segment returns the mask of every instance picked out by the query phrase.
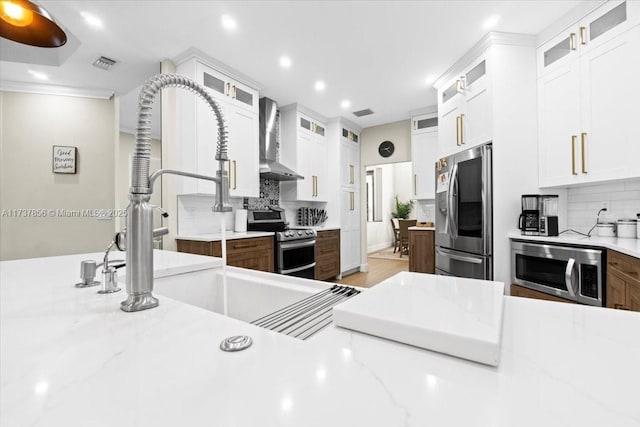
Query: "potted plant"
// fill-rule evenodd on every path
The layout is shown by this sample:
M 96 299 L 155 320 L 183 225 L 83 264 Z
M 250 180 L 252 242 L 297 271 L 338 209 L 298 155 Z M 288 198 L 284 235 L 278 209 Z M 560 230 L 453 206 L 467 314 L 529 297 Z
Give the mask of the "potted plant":
M 395 197 L 396 207 L 396 211 L 392 213 L 392 217 L 402 219 L 408 219 L 410 213 L 413 208 L 414 204 L 414 200 L 410 200 L 407 202 L 400 202 L 397 195 Z

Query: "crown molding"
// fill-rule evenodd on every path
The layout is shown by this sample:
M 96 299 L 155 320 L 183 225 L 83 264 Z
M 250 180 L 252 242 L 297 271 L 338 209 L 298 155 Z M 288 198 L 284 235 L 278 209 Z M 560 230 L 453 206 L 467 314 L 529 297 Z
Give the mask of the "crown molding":
M 2 81 L 0 84 L 0 90 L 7 92 L 14 92 L 38 94 L 64 96 L 91 98 L 100 99 L 111 99 L 114 94 L 114 90 L 100 89 L 80 88 L 64 86 L 50 85 L 11 81 Z

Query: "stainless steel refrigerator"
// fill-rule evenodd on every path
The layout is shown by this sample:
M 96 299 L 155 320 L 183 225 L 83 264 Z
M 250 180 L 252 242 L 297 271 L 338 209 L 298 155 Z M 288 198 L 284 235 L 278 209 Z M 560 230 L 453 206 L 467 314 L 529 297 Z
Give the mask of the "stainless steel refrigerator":
M 491 280 L 493 279 L 493 245 L 492 236 L 493 232 L 492 209 L 492 143 L 487 143 L 439 160 L 436 165 L 436 274 Z

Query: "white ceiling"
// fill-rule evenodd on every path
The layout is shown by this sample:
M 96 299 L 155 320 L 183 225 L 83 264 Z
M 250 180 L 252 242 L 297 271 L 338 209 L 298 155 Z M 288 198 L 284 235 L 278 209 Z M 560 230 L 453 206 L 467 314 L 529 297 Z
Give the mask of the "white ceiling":
M 486 33 L 482 22 L 491 15 L 499 14 L 502 18 L 492 30 L 536 35 L 582 1 L 509 1 L 131 1 L 39 1 L 72 36 L 69 46 L 58 49 L 61 65 L 37 65 L 3 60 L 0 64 L 0 81 L 41 83 L 26 70 L 42 71 L 49 76 L 48 84 L 95 89 L 109 89 L 122 96 L 130 93 L 159 70 L 159 61 L 175 58 L 188 49 L 194 47 L 250 77 L 261 85 L 261 95 L 273 98 L 281 105 L 298 102 L 327 117 L 343 116 L 364 127 L 408 119 L 410 111 L 437 104 L 435 90 L 425 82 L 428 75 L 438 77 Z M 100 55 L 118 60 L 118 64 L 110 71 L 103 71 L 90 65 Z M 79 12 L 89 12 L 103 21 L 103 29 L 90 28 Z M 47 49 L 18 46 L 29 51 L 31 63 L 52 53 Z M 221 27 L 222 14 L 230 15 L 238 22 L 237 30 L 230 32 Z M 282 54 L 290 56 L 294 64 L 284 71 L 277 62 Z M 350 112 L 370 107 L 376 114 L 357 119 Z M 312 86 L 319 78 L 328 85 L 323 93 L 317 93 Z M 122 119 L 124 127 L 135 119 L 130 106 Z M 342 99 L 351 100 L 351 107 L 345 111 L 339 106 Z M 123 98 L 123 103 L 135 102 L 135 93 Z M 5 47 L 13 42 L 3 41 L 3 52 L 10 52 Z

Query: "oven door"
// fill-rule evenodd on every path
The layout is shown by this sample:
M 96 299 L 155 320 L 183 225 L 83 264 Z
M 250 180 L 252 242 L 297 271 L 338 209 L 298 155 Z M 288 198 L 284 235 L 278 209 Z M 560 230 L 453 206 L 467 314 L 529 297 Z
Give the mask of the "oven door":
M 315 266 L 315 238 L 308 240 L 304 240 L 284 242 L 278 243 L 277 247 L 276 272 L 280 274 L 291 275 L 298 277 L 314 278 Z

